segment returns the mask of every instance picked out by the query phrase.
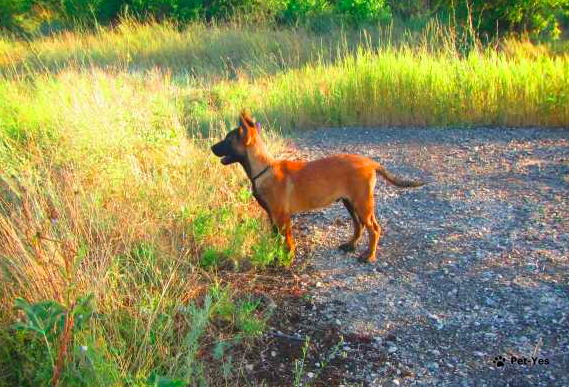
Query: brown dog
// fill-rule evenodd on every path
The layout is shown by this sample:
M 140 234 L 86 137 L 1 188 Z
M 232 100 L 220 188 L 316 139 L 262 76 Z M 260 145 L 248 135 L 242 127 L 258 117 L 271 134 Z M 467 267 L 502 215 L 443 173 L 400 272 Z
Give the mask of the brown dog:
M 361 238 L 363 226 L 367 229 L 369 236 L 369 246 L 364 258 L 369 262 L 374 262 L 376 253 L 376 247 L 382 230 L 374 217 L 374 198 L 373 194 L 376 182 L 376 172 L 383 176 L 387 181 L 399 187 L 418 187 L 424 183 L 402 180 L 394 177 L 378 163 L 368 158 L 349 154 L 335 155 L 309 162 L 281 160 L 275 160 L 268 152 L 259 135 L 260 125 L 255 123 L 248 110 L 243 110 L 239 118 L 239 127 L 228 133 L 225 139 L 212 146 L 213 153 L 221 159 L 222 164 L 227 165 L 237 162 L 242 165 L 252 184 L 253 195 L 268 214 L 273 225 L 284 234 L 287 246 L 294 253 L 294 244 L 291 231 L 291 215 L 298 213 L 327 206 L 340 199 L 352 217 L 354 228 L 354 234 L 350 241 L 340 246 L 343 251 L 354 251 L 356 242 Z

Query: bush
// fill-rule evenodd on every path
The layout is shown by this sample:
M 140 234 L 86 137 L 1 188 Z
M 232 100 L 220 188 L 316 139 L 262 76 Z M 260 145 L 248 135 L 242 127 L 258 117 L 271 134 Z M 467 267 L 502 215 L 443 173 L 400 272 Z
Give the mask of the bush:
M 424 20 L 436 15 L 460 25 L 468 25 L 471 20 L 481 33 L 492 36 L 497 32 L 527 32 L 538 38 L 556 38 L 560 36 L 562 27 L 569 23 L 569 0 L 537 0 L 530 2 L 526 0 L 441 0 L 436 2 L 424 0 L 233 0 L 25 0 L 0 0 L 0 28 L 16 31 L 22 31 L 39 22 L 73 27 L 77 25 L 89 26 L 114 23 L 123 15 L 127 14 L 135 17 L 140 21 L 168 19 L 183 23 L 193 20 L 228 20 L 236 17 L 253 15 L 254 19 L 287 24 L 305 23 L 309 26 L 321 27 L 338 21 L 354 25 L 389 21 L 394 16 L 408 23 Z
M 277 20 L 287 24 L 295 24 L 302 20 L 312 17 L 316 17 L 326 13 L 329 7 L 327 0 L 284 0 L 278 5 Z
M 338 11 L 354 24 L 359 25 L 366 22 L 377 22 L 386 21 L 391 19 L 391 13 L 389 8 L 386 4 L 384 0 L 340 0 L 338 3 Z
M 415 19 L 425 17 L 430 15 L 431 11 L 428 0 L 388 0 L 387 4 L 392 12 L 394 17 L 396 17 L 406 22 Z
M 17 30 L 19 26 L 20 20 L 19 20 L 24 14 L 30 10 L 32 4 L 32 0 L 0 0 L 0 29 Z
M 441 11 L 451 13 L 460 22 L 465 23 L 470 13 L 474 24 L 481 33 L 492 36 L 498 33 L 512 32 L 521 33 L 530 33 L 533 37 L 558 39 L 561 32 L 561 22 L 569 11 L 569 0 L 537 0 L 530 2 L 523 0 L 499 0 L 487 1 L 477 0 L 456 2 L 456 9 L 451 0 L 447 0 L 442 3 Z

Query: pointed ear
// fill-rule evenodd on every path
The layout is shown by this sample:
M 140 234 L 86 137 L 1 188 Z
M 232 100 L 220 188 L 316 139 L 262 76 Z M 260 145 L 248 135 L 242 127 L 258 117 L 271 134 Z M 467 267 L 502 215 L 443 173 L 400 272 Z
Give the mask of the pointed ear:
M 250 111 L 248 108 L 244 108 L 240 113 L 240 123 L 243 125 L 249 126 L 254 126 L 255 124 L 255 120 L 252 116 Z
M 249 126 L 247 122 L 240 117 L 240 124 L 238 128 L 238 131 L 239 137 L 242 141 L 243 145 L 247 146 L 251 144 L 256 133 L 255 128 L 254 126 Z
M 252 117 L 249 109 L 243 109 L 240 114 L 239 119 L 240 126 L 239 127 L 239 135 L 243 140 L 243 144 L 246 146 L 250 145 L 256 135 L 256 126 L 255 121 Z
M 249 126 L 247 121 L 243 115 L 244 114 L 240 114 L 239 119 L 239 124 L 240 128 L 248 128 L 248 126 Z
M 251 127 L 241 126 L 239 128 L 239 135 L 243 142 L 243 145 L 248 146 L 252 143 L 256 135 L 256 131 L 254 126 Z

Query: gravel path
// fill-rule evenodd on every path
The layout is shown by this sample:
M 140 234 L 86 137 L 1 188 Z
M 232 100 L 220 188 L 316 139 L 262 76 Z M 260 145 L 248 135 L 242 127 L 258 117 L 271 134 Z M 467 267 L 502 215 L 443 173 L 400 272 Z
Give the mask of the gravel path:
M 309 267 L 302 277 L 311 287 L 312 301 L 303 308 L 302 321 L 321 326 L 337 326 L 344 333 L 372 339 L 368 346 L 383 355 L 363 362 L 360 368 L 350 371 L 363 385 L 494 386 L 569 386 L 569 130 L 521 129 L 349 129 L 308 131 L 294 139 L 289 156 L 311 159 L 340 152 L 361 154 L 380 161 L 397 176 L 428 181 L 428 185 L 415 189 L 397 189 L 379 178 L 375 193 L 377 218 L 384 231 L 375 265 L 357 263 L 356 257 L 365 249 L 366 237 L 360 242 L 358 253 L 344 254 L 335 248 L 352 234 L 350 218 L 342 205 L 295 217 L 294 233 L 299 247 L 299 261 Z M 505 365 L 497 368 L 493 361 L 498 356 L 505 357 Z M 549 363 L 530 365 L 533 356 Z M 528 364 L 512 364 L 512 357 L 526 360 Z M 347 353 L 360 351 L 346 346 Z

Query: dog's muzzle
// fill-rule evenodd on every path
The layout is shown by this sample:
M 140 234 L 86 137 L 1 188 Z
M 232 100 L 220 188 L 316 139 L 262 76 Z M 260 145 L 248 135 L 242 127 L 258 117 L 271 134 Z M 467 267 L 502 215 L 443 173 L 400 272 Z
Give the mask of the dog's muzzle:
M 228 152 L 227 147 L 224 141 L 222 141 L 210 147 L 212 151 L 217 157 L 221 157 L 221 162 L 224 166 L 225 165 L 231 164 L 237 161 L 236 157 L 235 157 Z

